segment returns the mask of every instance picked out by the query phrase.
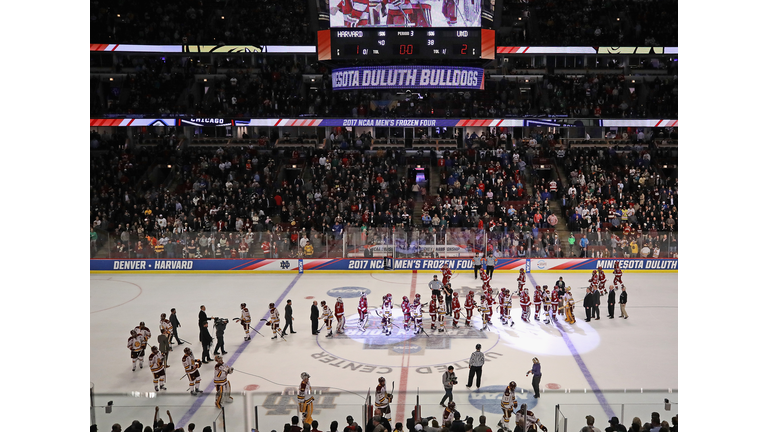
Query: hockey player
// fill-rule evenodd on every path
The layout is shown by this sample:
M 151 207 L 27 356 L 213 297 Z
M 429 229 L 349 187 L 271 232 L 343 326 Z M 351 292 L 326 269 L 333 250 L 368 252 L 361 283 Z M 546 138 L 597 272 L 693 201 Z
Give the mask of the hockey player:
M 364 27 L 370 25 L 369 4 L 368 0 L 341 0 L 335 7 L 331 7 L 330 10 L 331 15 L 335 15 L 340 11 L 343 13 L 344 27 Z
M 599 276 L 597 274 L 597 270 L 593 270 L 591 277 L 588 279 L 589 285 L 590 283 L 589 288 L 593 291 L 597 289 Z
M 161 313 L 159 325 L 160 333 L 165 335 L 169 338 L 170 338 L 173 331 L 173 327 L 170 321 L 166 317 L 168 316 L 164 313 Z
M 519 275 L 517 279 L 518 285 L 518 295 L 521 295 L 526 282 L 526 278 L 525 274 L 524 269 L 521 268 L 519 271 Z
M 438 296 L 433 294 L 429 303 L 429 314 L 431 318 L 431 330 L 435 330 L 436 328 L 436 322 L 438 310 L 437 299 Z
M 344 305 L 341 297 L 338 297 L 335 306 L 334 314 L 337 321 L 337 334 L 344 333 L 345 329 L 345 323 L 346 321 L 344 313 Z
M 483 291 L 487 291 L 491 289 L 490 284 L 490 276 L 486 273 L 484 269 L 480 269 L 480 274 L 482 282 L 482 289 Z
M 452 26 L 457 24 L 457 0 L 444 0 L 442 7 L 442 12 L 445 18 L 448 25 Z
M 232 403 L 234 399 L 230 396 L 231 388 L 230 382 L 228 380 L 228 375 L 234 372 L 233 368 L 223 362 L 223 358 L 219 355 L 215 355 L 216 364 L 214 368 L 214 382 L 216 389 L 216 399 L 215 403 L 217 408 L 222 409 L 222 402 Z
M 449 284 L 452 277 L 453 273 L 450 269 L 447 263 L 444 263 L 441 269 L 442 277 L 442 284 L 445 285 Z
M 139 360 L 140 355 L 142 351 L 142 338 L 136 330 L 131 330 L 131 335 L 128 340 L 127 347 L 131 350 L 132 370 L 135 372 L 136 364 Z M 143 368 L 143 361 L 140 362 L 140 368 Z
M 182 364 L 189 380 L 189 386 L 192 390 L 190 394 L 194 396 L 203 393 L 198 389 L 201 381 L 199 370 L 201 365 L 201 361 L 194 358 L 191 348 L 187 347 L 184 350 L 184 354 L 182 358 Z
M 522 293 L 520 296 L 520 304 L 522 309 L 522 313 L 521 317 L 524 322 L 529 322 L 531 300 L 528 293 L 528 289 L 524 288 Z
M 302 380 L 299 386 L 299 389 L 297 397 L 299 406 L 299 411 L 302 415 L 303 423 L 311 425 L 313 421 L 312 417 L 314 397 L 312 395 L 311 386 L 309 382 L 310 375 L 306 372 L 302 372 L 301 375 Z
M 420 302 L 420 295 L 417 293 L 413 301 L 410 306 L 411 308 L 411 314 L 414 325 L 414 334 L 419 334 L 422 330 L 422 306 Z
M 269 306 L 270 317 L 266 324 L 271 326 L 273 333 L 273 337 L 270 339 L 277 339 L 279 333 L 280 335 L 282 331 L 279 325 L 280 319 L 279 312 L 275 306 L 275 303 L 270 303 Z
M 151 334 L 150 330 L 146 327 L 144 322 L 142 320 L 138 326 L 134 328 L 140 338 L 141 342 L 141 350 L 139 356 L 140 368 L 143 368 L 143 364 L 147 342 L 151 339 Z
M 333 315 L 325 300 L 321 300 L 322 313 L 321 317 L 326 326 L 327 333 L 326 337 L 332 337 L 332 329 Z
M 559 293 L 557 289 L 553 288 L 550 294 L 549 303 L 549 321 L 555 323 L 553 322 L 557 322 L 557 312 L 559 307 L 560 299 Z M 548 288 L 545 284 L 545 290 Z
M 450 428 L 454 420 L 455 414 L 454 416 L 455 408 L 455 402 L 450 401 L 443 411 L 442 419 L 442 423 L 443 427 Z
M 570 324 L 575 324 L 574 309 L 575 303 L 572 295 L 570 287 L 566 287 L 566 292 L 564 300 L 564 307 L 566 318 L 565 320 Z
M 478 307 L 478 311 L 481 316 L 482 321 L 483 325 L 482 330 L 488 330 L 488 324 L 490 320 L 490 317 L 489 313 L 490 307 L 485 294 L 481 294 L 480 300 L 480 304 Z
M 407 296 L 403 296 L 403 300 L 401 303 L 401 308 L 403 315 L 403 329 L 406 331 L 410 331 L 411 311 L 410 306 L 410 302 Z
M 505 289 L 506 293 L 504 300 L 505 320 L 510 326 L 514 326 L 514 322 L 511 317 L 512 299 L 512 295 L 509 289 Z
M 409 0 L 382 0 L 381 4 L 385 7 L 387 18 L 387 22 L 386 20 L 387 27 L 410 27 L 416 25 L 413 15 L 413 9 Z
M 543 432 L 547 432 L 547 429 L 541 422 L 534 414 L 533 412 L 527 409 L 527 404 L 523 403 L 520 408 L 516 414 L 516 424 L 521 428 L 519 429 L 527 432 L 532 431 L 536 432 L 536 426 Z
M 506 388 L 501 400 L 502 418 L 497 425 L 505 430 L 510 430 L 509 425 L 509 421 L 514 414 L 514 410 L 518 404 L 515 395 L 516 385 L 515 381 L 511 381 Z
M 380 377 L 378 380 L 378 384 L 376 388 L 375 395 L 375 407 L 381 411 L 382 417 L 391 422 L 391 411 L 390 404 L 393 398 L 392 394 L 387 392 L 386 385 L 386 381 L 384 377 Z
M 618 286 L 623 283 L 622 278 L 623 272 L 619 265 L 619 261 L 615 261 L 613 273 L 614 275 L 613 285 Z
M 465 299 L 464 307 L 466 311 L 466 316 L 465 327 L 469 327 L 471 323 L 472 312 L 477 305 L 474 299 L 474 292 L 470 290 Z
M 360 331 L 364 331 L 368 321 L 368 310 L 367 297 L 365 292 L 361 292 L 361 295 L 358 306 L 358 310 L 359 320 L 358 325 Z
M 241 303 L 240 307 L 241 307 L 241 318 L 235 318 L 234 320 L 240 323 L 243 327 L 245 334 L 244 340 L 251 340 L 250 333 L 250 328 L 251 318 L 250 313 L 246 307 L 246 303 Z
M 534 294 L 533 299 L 534 308 L 535 312 L 534 317 L 535 320 L 539 321 L 539 317 L 542 303 L 542 289 L 540 285 L 536 285 Z
M 165 372 L 165 365 L 164 356 L 156 346 L 151 346 L 151 353 L 149 356 L 149 360 L 150 368 L 153 374 L 153 380 L 155 391 L 163 390 L 167 390 L 164 384 L 166 375 Z
M 451 303 L 451 308 L 453 316 L 453 328 L 457 328 L 460 318 L 461 309 L 461 305 L 458 292 L 454 292 L 453 297 Z
M 445 320 L 447 313 L 446 304 L 443 300 L 443 296 L 437 296 L 437 307 L 438 323 L 439 327 L 438 332 L 445 332 Z
M 391 335 L 393 325 L 392 310 L 392 295 L 388 294 L 383 297 L 382 302 L 382 329 L 387 336 Z
M 598 288 L 600 295 L 605 295 L 607 292 L 605 286 L 606 280 L 606 276 L 603 271 L 602 266 L 598 266 Z

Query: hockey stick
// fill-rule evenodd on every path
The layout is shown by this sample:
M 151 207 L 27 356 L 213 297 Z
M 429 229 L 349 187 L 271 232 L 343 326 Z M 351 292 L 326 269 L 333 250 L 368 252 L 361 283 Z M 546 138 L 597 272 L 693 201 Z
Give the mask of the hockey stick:
M 388 318 L 388 320 L 393 326 L 398 328 L 399 330 L 400 328 L 400 327 L 394 323 L 392 319 L 390 318 Z M 375 310 L 376 313 L 383 321 L 383 317 L 379 314 L 378 310 Z
M 255 331 L 255 332 L 259 334 L 263 337 L 266 337 L 257 330 L 253 327 L 249 325 L 249 327 Z

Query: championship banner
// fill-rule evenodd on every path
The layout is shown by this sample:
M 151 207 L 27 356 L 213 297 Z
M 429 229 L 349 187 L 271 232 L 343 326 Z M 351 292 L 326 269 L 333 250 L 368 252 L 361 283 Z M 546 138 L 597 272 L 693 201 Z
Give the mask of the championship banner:
M 333 70 L 332 75 L 333 90 L 388 89 L 394 88 L 413 89 L 430 89 L 434 88 L 447 89 L 480 90 L 484 89 L 484 69 L 480 68 L 453 66 L 372 66 L 370 67 L 361 67 L 341 68 Z
M 333 271 L 337 272 L 356 271 L 415 271 L 438 272 L 445 263 L 454 271 L 474 271 L 472 258 L 404 258 L 393 259 L 386 257 L 382 258 L 290 259 L 104 259 L 90 259 L 90 271 L 95 272 L 246 272 L 284 273 L 289 272 L 312 272 Z M 604 269 L 613 269 L 616 262 L 625 271 L 649 271 L 678 272 L 678 259 L 659 259 L 639 258 L 617 259 L 591 259 L 499 258 L 495 267 L 495 272 L 517 272 L 521 269 L 532 272 L 590 272 L 600 267 Z M 390 260 L 385 267 L 385 259 Z

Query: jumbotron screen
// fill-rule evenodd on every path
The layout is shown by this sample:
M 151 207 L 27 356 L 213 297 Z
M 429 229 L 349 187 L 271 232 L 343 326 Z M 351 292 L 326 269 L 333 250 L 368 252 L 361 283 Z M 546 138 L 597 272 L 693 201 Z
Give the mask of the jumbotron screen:
M 492 20 L 495 0 L 383 0 L 379 1 L 369 0 L 320 0 L 321 9 L 327 8 L 331 28 L 367 28 L 371 27 L 382 28 L 406 28 L 410 27 L 443 28 L 453 27 L 462 28 L 481 27 L 483 16 Z

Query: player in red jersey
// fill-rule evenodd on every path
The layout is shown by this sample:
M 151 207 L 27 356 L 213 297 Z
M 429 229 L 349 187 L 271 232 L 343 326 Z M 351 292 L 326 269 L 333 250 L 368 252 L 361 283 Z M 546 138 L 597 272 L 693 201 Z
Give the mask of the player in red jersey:
M 451 302 L 451 309 L 453 316 L 453 328 L 457 328 L 459 323 L 460 315 L 461 303 L 459 299 L 459 295 L 458 292 L 454 292 Z
M 445 285 L 449 284 L 452 277 L 453 273 L 448 266 L 448 264 L 447 263 L 442 266 L 441 271 L 443 277 L 442 280 L 442 284 Z
M 403 300 L 401 303 L 401 308 L 403 315 L 403 328 L 406 332 L 410 330 L 410 321 L 412 320 L 411 315 L 410 302 L 407 296 L 403 296 Z
M 366 293 L 361 291 L 361 296 L 359 301 L 358 310 L 359 320 L 358 325 L 360 331 L 364 331 L 368 321 L 368 307 Z
M 437 309 L 438 308 L 437 301 L 437 296 L 433 294 L 429 303 L 429 313 L 431 320 L 431 328 L 432 330 L 436 329 Z
M 530 299 L 527 288 L 523 288 L 523 290 L 520 296 L 520 303 L 522 310 L 521 318 L 524 322 L 529 322 L 531 300 Z
M 536 285 L 534 294 L 533 298 L 534 310 L 534 319 L 539 321 L 540 312 L 542 303 L 542 290 L 540 285 Z
M 343 14 L 344 24 L 345 27 L 364 27 L 370 25 L 370 20 L 369 9 L 370 5 L 368 0 L 341 0 L 335 7 L 331 7 L 330 10 L 331 15 L 336 15 L 339 11 Z
M 473 310 L 477 305 L 474 299 L 474 292 L 470 290 L 465 299 L 464 307 L 466 311 L 466 317 L 465 326 L 468 327 L 470 326 L 472 315 Z
M 606 293 L 605 283 L 606 281 L 606 277 L 601 266 L 599 266 L 598 269 L 598 287 L 600 294 L 601 295 L 607 294 Z
M 337 333 L 344 333 L 345 329 L 345 322 L 346 322 L 344 314 L 344 305 L 341 297 L 338 297 L 335 306 L 334 314 L 336 318 L 337 322 Z
M 524 269 L 520 269 L 518 279 L 517 277 L 518 287 L 518 294 L 519 296 L 522 292 L 526 282 L 526 278 L 525 274 Z
M 623 283 L 622 278 L 623 272 L 619 265 L 619 261 L 616 261 L 614 267 L 613 273 L 614 275 L 614 279 L 613 284 L 617 286 Z

